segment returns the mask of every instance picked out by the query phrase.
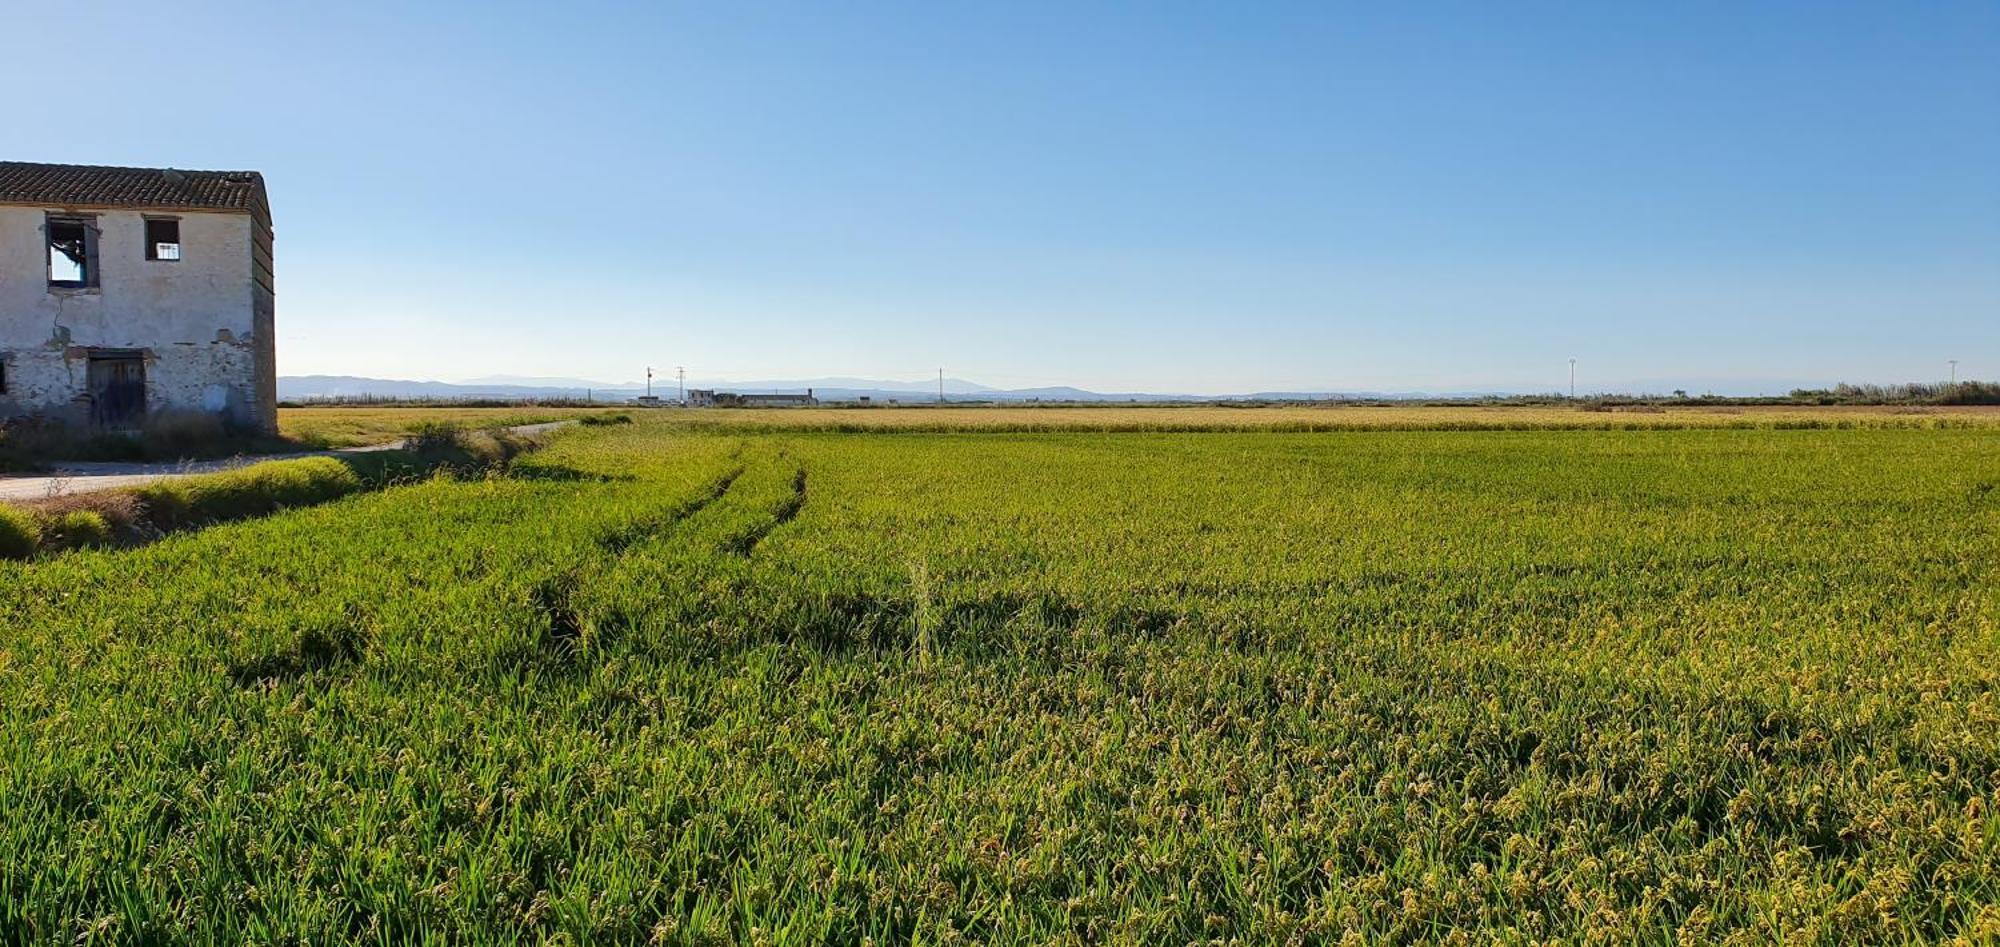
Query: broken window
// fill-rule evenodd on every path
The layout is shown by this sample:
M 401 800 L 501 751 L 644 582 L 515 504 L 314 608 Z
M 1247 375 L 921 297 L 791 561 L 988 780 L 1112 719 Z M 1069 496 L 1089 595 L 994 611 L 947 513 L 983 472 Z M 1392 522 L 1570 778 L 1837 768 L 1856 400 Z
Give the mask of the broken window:
M 173 219 L 147 218 L 145 222 L 145 259 L 151 261 L 177 261 L 181 259 L 181 249 L 179 227 L 179 220 Z
M 48 266 L 48 282 L 51 287 L 85 288 L 98 286 L 96 230 L 88 218 L 49 216 L 46 223 Z

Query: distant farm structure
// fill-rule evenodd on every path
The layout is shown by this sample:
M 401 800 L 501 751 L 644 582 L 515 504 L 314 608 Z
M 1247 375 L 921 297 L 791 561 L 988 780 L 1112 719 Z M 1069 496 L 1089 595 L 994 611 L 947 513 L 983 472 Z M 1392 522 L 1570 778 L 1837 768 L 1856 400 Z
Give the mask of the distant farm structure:
M 685 405 L 689 407 L 792 407 L 811 406 L 819 404 L 812 388 L 808 388 L 803 394 L 747 394 L 706 389 L 688 389 Z

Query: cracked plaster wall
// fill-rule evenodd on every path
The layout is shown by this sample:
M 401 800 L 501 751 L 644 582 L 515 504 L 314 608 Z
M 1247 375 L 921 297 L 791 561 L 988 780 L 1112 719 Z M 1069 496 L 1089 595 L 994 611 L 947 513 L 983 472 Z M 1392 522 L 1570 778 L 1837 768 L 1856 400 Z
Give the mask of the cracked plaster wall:
M 84 210 L 75 213 L 96 216 L 100 286 L 87 290 L 49 288 L 44 225 L 48 212 L 65 213 L 62 208 L 0 206 L 0 358 L 5 364 L 5 392 L 0 394 L 0 417 L 31 415 L 81 422 L 88 419 L 86 380 L 91 349 L 133 349 L 145 358 L 147 410 L 176 409 L 218 413 L 240 426 L 269 430 L 275 427 L 275 380 L 272 299 L 252 278 L 252 220 L 247 214 Z M 145 260 L 144 220 L 148 215 L 179 218 L 182 260 L 169 262 Z

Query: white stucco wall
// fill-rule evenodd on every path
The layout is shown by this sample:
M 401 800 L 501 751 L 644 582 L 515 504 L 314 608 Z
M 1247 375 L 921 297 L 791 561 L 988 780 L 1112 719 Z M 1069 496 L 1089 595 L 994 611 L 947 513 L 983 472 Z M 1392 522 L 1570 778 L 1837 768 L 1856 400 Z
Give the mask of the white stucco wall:
M 86 380 L 90 348 L 137 349 L 146 359 L 147 411 L 194 410 L 220 413 L 239 425 L 267 427 L 275 407 L 268 403 L 275 380 L 260 385 L 260 362 L 268 366 L 272 319 L 259 311 L 252 274 L 252 220 L 248 214 L 161 212 L 180 220 L 181 261 L 146 261 L 143 220 L 152 212 L 84 209 L 73 213 L 97 217 L 99 286 L 89 290 L 49 288 L 44 224 L 48 213 L 71 214 L 62 208 L 0 206 L 0 358 L 6 362 L 6 391 L 0 394 L 0 416 L 41 415 L 76 421 L 87 419 Z

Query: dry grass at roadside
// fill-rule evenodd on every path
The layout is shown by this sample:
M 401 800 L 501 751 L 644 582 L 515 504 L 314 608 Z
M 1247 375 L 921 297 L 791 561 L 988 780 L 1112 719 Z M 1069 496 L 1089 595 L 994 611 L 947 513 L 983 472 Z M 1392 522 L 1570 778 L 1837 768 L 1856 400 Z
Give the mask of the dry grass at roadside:
M 319 447 L 334 448 L 377 444 L 420 433 L 426 426 L 444 424 L 466 429 L 491 429 L 574 419 L 619 413 L 618 408 L 516 407 L 491 407 L 311 406 L 279 409 L 279 429 L 285 438 Z
M 168 533 L 318 504 L 356 492 L 440 473 L 457 474 L 505 468 L 519 455 L 539 445 L 539 441 L 504 429 L 467 431 L 446 422 L 425 422 L 407 439 L 404 449 L 275 460 L 221 472 L 164 479 L 134 487 L 63 495 L 15 505 L 0 503 L 0 559 L 27 559 L 36 555 L 112 545 L 130 546 L 150 542 Z

